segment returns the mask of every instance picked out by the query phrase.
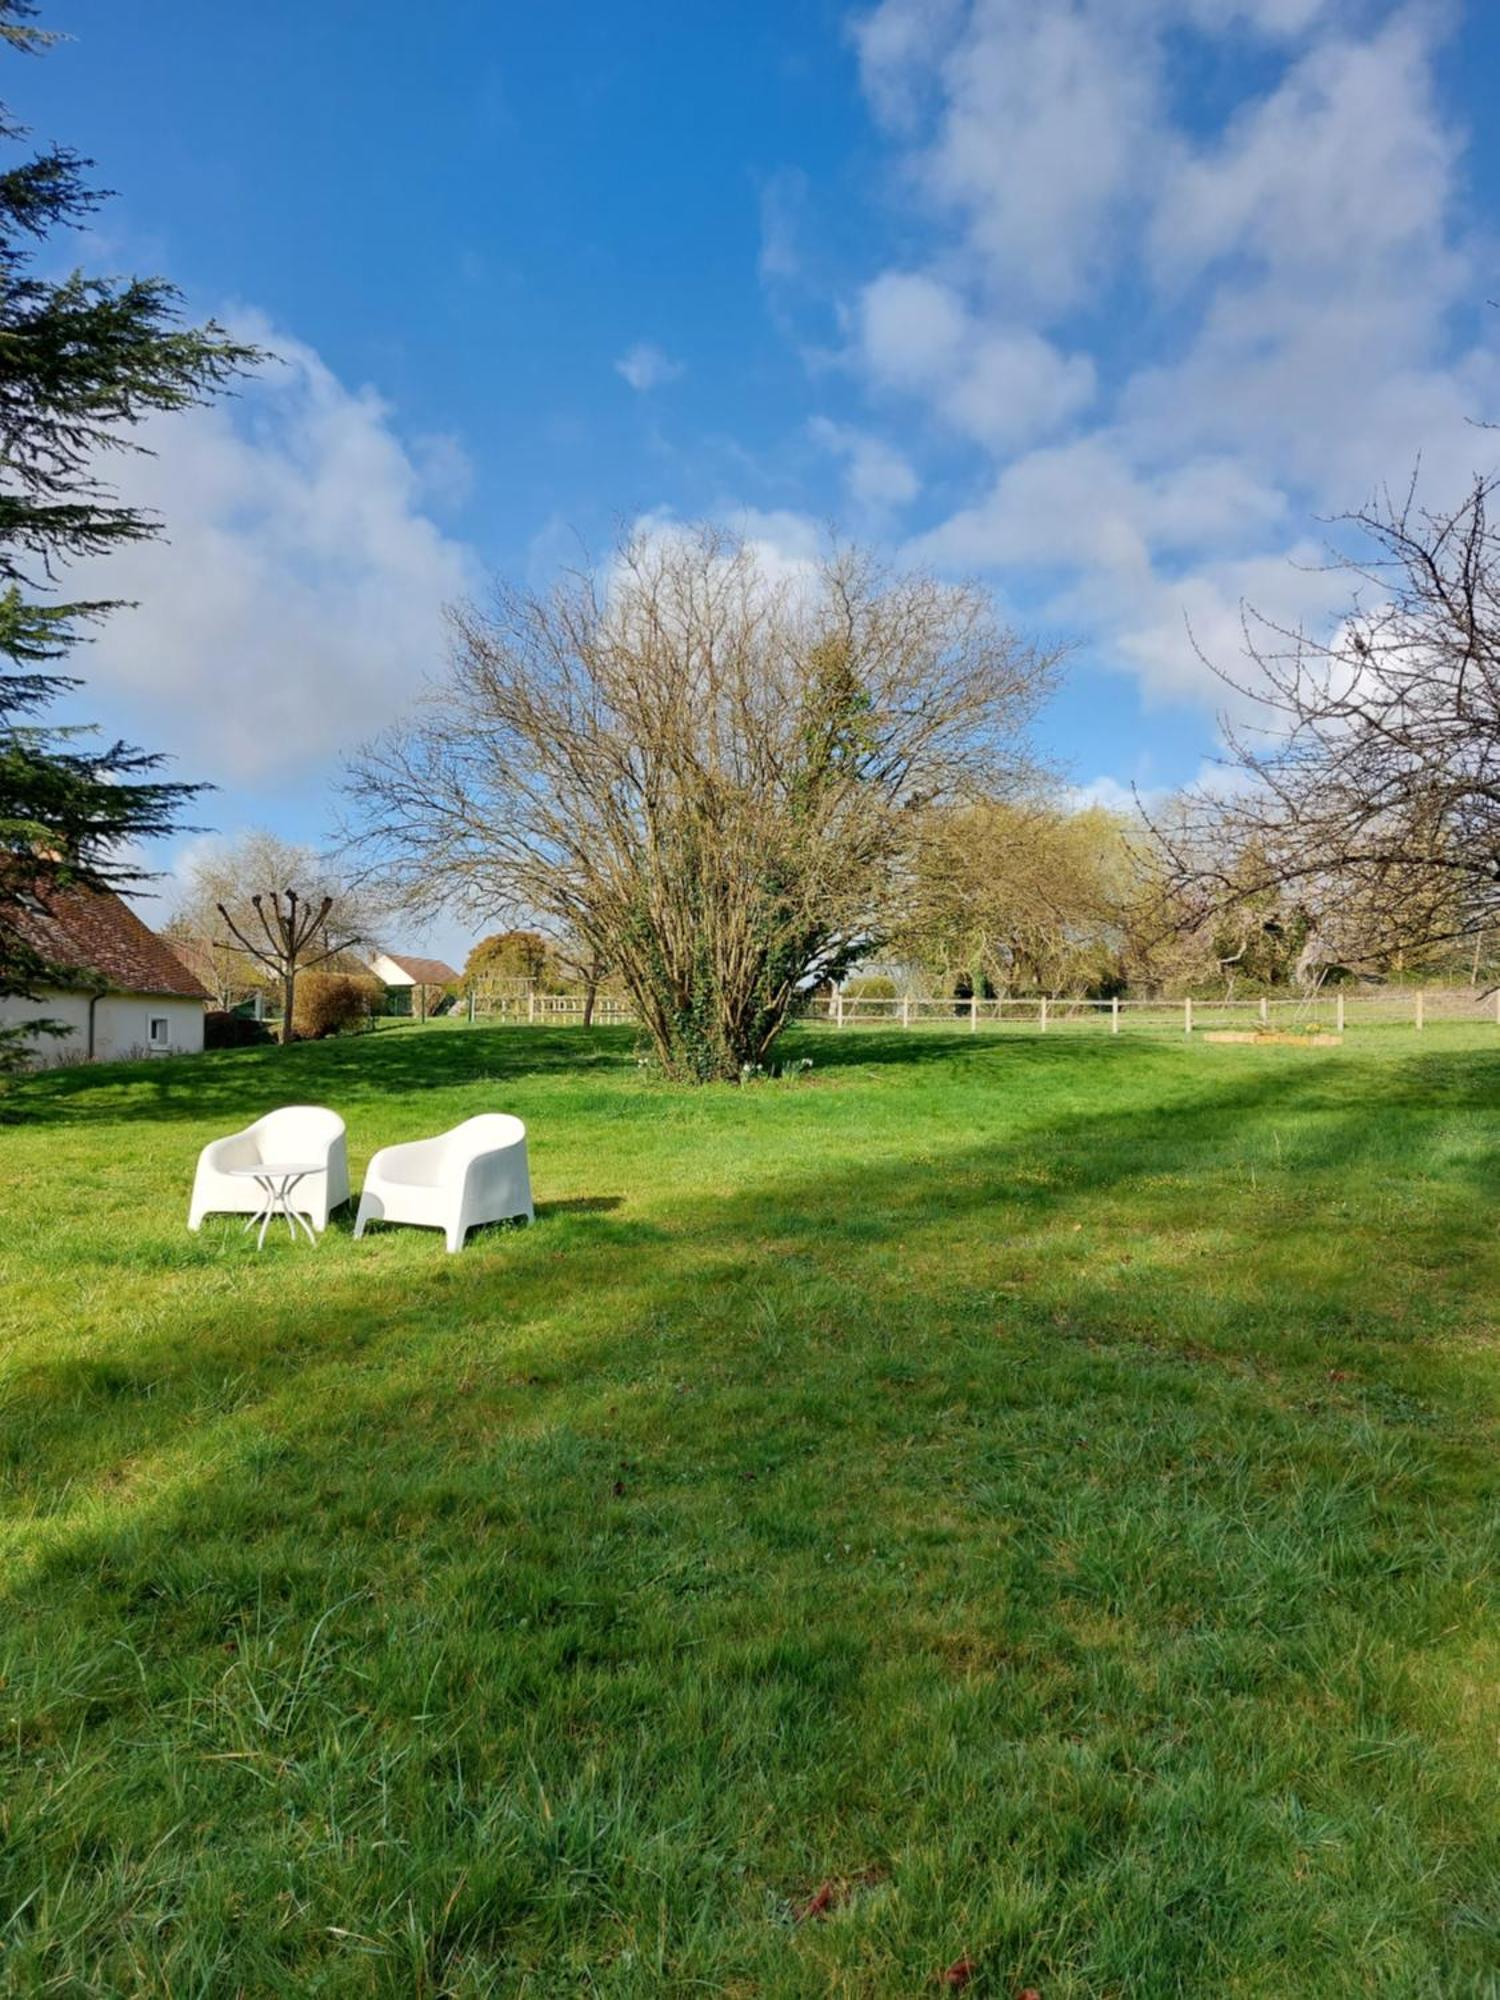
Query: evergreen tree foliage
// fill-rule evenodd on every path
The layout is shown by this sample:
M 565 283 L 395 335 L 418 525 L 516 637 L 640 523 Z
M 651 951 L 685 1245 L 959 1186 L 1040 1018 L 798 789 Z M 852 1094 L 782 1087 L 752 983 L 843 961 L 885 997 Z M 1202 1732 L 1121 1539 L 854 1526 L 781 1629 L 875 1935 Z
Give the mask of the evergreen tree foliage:
M 0 104 L 0 358 L 0 996 L 34 996 L 50 969 L 17 929 L 17 911 L 67 886 L 120 887 L 140 877 L 127 858 L 134 843 L 169 831 L 197 787 L 160 778 L 161 757 L 119 742 L 102 745 L 90 731 L 48 725 L 45 711 L 78 681 L 63 669 L 89 626 L 120 607 L 110 600 L 68 600 L 56 594 L 68 564 L 161 533 L 154 515 L 120 503 L 102 474 L 111 454 L 144 448 L 131 433 L 149 416 L 202 404 L 261 357 L 215 324 L 185 326 L 179 293 L 162 279 L 89 276 L 79 271 L 55 281 L 37 274 L 37 254 L 86 222 L 104 197 L 86 178 L 91 162 L 59 146 L 25 155 L 23 130 Z M 37 54 L 58 39 L 36 26 L 33 0 L 0 0 L 0 53 Z M 24 1034 L 0 1031 L 0 1065 L 17 1058 Z

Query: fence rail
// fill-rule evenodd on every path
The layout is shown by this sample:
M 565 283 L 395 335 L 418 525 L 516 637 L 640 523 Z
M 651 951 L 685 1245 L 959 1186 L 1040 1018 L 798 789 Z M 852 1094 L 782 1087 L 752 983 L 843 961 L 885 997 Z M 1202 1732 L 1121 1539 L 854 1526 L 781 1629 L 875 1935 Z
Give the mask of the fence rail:
M 1500 991 L 1485 996 L 1465 991 L 1401 989 L 1349 995 L 1339 990 L 1304 998 L 1197 999 L 1097 999 L 1080 996 L 1004 996 L 992 999 L 863 998 L 832 994 L 825 1016 L 837 1028 L 879 1025 L 913 1028 L 934 1023 L 975 1032 L 987 1027 L 1025 1028 L 1041 1032 L 1074 1030 L 1110 1033 L 1153 1031 L 1183 1034 L 1315 1026 L 1341 1034 L 1354 1027 L 1408 1025 L 1418 1030 L 1441 1020 L 1500 1024 Z
M 1188 1036 L 1203 1032 L 1315 1026 L 1337 1034 L 1365 1027 L 1406 1025 L 1418 1030 L 1439 1022 L 1500 1023 L 1500 990 L 1485 996 L 1461 989 L 1401 989 L 1348 994 L 1336 989 L 1310 998 L 1186 999 L 1096 999 L 1080 996 L 1007 996 L 986 1000 L 905 997 L 871 998 L 834 994 L 811 1010 L 809 1018 L 827 1021 L 836 1028 L 943 1026 L 953 1030 L 1022 1029 L 1041 1032 L 1172 1033 Z M 464 1002 L 468 1019 L 523 1025 L 580 1025 L 585 1014 L 583 994 L 546 995 L 533 992 L 486 993 L 481 990 Z M 595 997 L 592 1019 L 595 1026 L 630 1024 L 637 1018 L 629 1001 L 614 994 Z
M 552 995 L 526 991 L 501 993 L 489 992 L 480 989 L 470 994 L 464 1004 L 470 1021 L 481 1019 L 527 1025 L 581 1023 L 585 1013 L 585 998 L 583 994 Z M 592 1016 L 594 1025 L 609 1025 L 633 1022 L 636 1016 L 628 1000 L 612 995 L 595 995 Z

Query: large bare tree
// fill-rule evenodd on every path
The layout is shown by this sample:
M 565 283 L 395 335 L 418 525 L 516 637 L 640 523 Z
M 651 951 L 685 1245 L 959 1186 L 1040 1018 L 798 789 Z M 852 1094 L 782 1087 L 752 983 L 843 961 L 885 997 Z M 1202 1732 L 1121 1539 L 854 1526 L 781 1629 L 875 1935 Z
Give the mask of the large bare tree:
M 413 906 L 542 925 L 618 972 L 668 1074 L 729 1079 L 764 1060 L 803 989 L 844 969 L 881 936 L 925 813 L 935 804 L 1005 790 L 1024 758 L 1024 730 L 1049 682 L 1052 661 L 997 627 L 983 594 L 917 574 L 888 574 L 862 552 L 837 548 L 819 563 L 777 571 L 748 543 L 716 528 L 630 535 L 601 574 L 568 574 L 547 594 L 501 587 L 490 609 L 454 610 L 450 672 L 408 727 L 367 750 L 350 777 L 362 839 L 383 855 L 390 884 Z
M 1247 616 L 1249 672 L 1223 676 L 1252 707 L 1256 722 L 1229 728 L 1229 779 L 1192 792 L 1156 830 L 1190 919 L 1273 895 L 1307 927 L 1307 952 L 1374 966 L 1492 932 L 1500 922 L 1500 538 L 1492 514 L 1497 481 L 1480 477 L 1452 512 L 1426 512 L 1412 496 L 1349 518 L 1363 552 L 1346 563 L 1352 586 L 1348 616 L 1323 640 Z

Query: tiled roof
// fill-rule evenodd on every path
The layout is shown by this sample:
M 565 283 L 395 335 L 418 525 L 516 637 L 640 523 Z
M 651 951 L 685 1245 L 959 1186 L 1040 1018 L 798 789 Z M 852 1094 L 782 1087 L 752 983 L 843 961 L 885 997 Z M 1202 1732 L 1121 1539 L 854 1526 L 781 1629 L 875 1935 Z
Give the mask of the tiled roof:
M 29 947 L 49 963 L 102 979 L 118 991 L 204 1000 L 209 996 L 166 944 L 116 894 L 76 888 L 60 889 L 48 887 L 20 907 L 7 907 L 3 921 Z
M 386 952 L 383 956 L 402 971 L 416 985 L 445 985 L 459 982 L 460 975 L 443 962 L 435 959 L 409 956 Z

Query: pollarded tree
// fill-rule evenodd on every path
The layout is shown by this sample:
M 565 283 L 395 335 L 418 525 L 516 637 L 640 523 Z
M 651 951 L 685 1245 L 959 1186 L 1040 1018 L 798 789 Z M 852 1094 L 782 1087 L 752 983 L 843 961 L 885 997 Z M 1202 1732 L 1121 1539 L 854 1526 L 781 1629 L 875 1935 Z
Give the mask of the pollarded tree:
M 71 884 L 122 886 L 139 876 L 125 858 L 139 841 L 170 830 L 194 788 L 156 778 L 160 759 L 125 745 L 93 746 L 75 730 L 48 729 L 38 718 L 73 682 L 61 669 L 86 624 L 116 608 L 108 602 L 58 601 L 49 592 L 67 563 L 156 535 L 161 526 L 152 515 L 115 503 L 99 471 L 109 452 L 136 448 L 131 431 L 146 415 L 200 404 L 258 357 L 216 326 L 184 327 L 175 290 L 156 279 L 44 278 L 35 273 L 35 249 L 86 223 L 100 200 L 83 179 L 87 163 L 70 150 L 50 148 L 0 170 L 0 995 L 34 996 L 50 969 L 5 919 L 22 901 Z M 33 27 L 30 0 L 0 0 L 0 50 L 37 53 L 52 39 Z M 0 1063 L 18 1053 L 19 1037 L 31 1028 L 0 1032 Z M 23 135 L 0 107 L 0 144 L 9 147 Z
M 384 854 L 392 884 L 414 906 L 486 915 L 500 910 L 568 935 L 621 977 L 667 1074 L 696 1079 L 733 1078 L 763 1061 L 804 989 L 839 974 L 881 939 L 927 811 L 970 795 L 1002 795 L 1024 760 L 1024 730 L 1051 679 L 1052 661 L 997 627 L 982 593 L 917 574 L 887 574 L 858 550 L 836 549 L 819 563 L 776 574 L 750 544 L 716 528 L 632 535 L 602 577 L 569 575 L 548 595 L 502 588 L 491 611 L 455 610 L 450 676 L 409 726 L 365 752 L 351 776 L 361 833 Z
M 283 1042 L 291 1040 L 297 975 L 314 967 L 357 973 L 365 969 L 353 952 L 374 943 L 379 914 L 375 900 L 310 848 L 285 842 L 269 832 L 254 829 L 233 842 L 202 848 L 192 859 L 165 933 L 222 1006 L 229 1006 L 257 987 L 269 988 L 281 1002 Z

